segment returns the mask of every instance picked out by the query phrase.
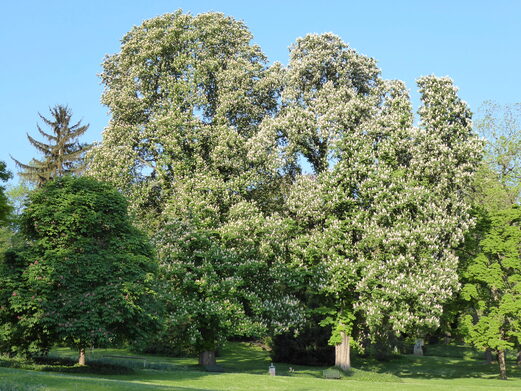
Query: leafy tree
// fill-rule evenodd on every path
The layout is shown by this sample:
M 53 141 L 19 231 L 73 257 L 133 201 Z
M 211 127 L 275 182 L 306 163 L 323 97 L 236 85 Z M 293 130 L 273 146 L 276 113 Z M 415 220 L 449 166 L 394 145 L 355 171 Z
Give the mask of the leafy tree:
M 254 335 L 278 327 L 274 319 L 292 320 L 288 314 L 294 303 L 282 292 L 286 273 L 282 273 L 285 253 L 269 250 L 282 247 L 284 235 L 274 236 L 285 224 L 275 208 L 280 177 L 278 162 L 263 152 L 263 148 L 271 148 L 258 129 L 264 118 L 273 114 L 277 107 L 279 77 L 276 70 L 267 67 L 265 57 L 258 47 L 250 44 L 252 35 L 242 23 L 218 13 L 209 13 L 193 16 L 180 11 L 149 20 L 129 32 L 123 39 L 120 53 L 107 57 L 103 65 L 102 80 L 106 87 L 102 100 L 109 107 L 112 117 L 101 143 L 90 152 L 89 174 L 110 181 L 129 197 L 131 210 L 153 237 L 157 246 L 168 313 L 165 317 L 165 344 L 176 345 L 180 340 L 189 342 L 200 355 L 201 364 L 213 364 L 215 348 L 230 335 Z M 238 230 L 242 225 L 248 227 L 251 237 Z M 266 287 L 275 281 L 272 291 Z
M 0 226 L 0 254 L 3 254 L 7 249 L 21 245 L 23 243 L 23 239 L 19 233 L 18 220 L 23 208 L 23 204 L 26 199 L 29 192 L 29 189 L 26 184 L 22 183 L 15 186 L 11 187 L 6 191 L 4 193 L 8 200 L 8 204 L 10 208 L 10 214 L 7 222 L 4 226 Z
M 5 193 L 5 187 L 0 185 L 0 226 L 5 225 L 7 221 L 9 214 L 11 211 L 11 207 L 9 204 L 8 199 Z M 11 178 L 11 174 L 6 168 L 5 162 L 0 161 L 0 181 L 5 182 Z
M 54 342 L 62 342 L 79 350 L 79 364 L 85 364 L 85 347 L 111 344 L 126 339 L 136 338 L 150 331 L 155 322 L 151 313 L 154 293 L 151 288 L 156 270 L 151 248 L 144 236 L 132 226 L 127 213 L 127 203 L 121 194 L 110 186 L 88 178 L 77 178 L 66 176 L 49 182 L 30 194 L 28 203 L 22 215 L 22 233 L 28 241 L 28 245 L 10 252 L 1 266 L 2 289 L 0 316 L 2 323 L 0 334 L 0 343 L 5 351 L 26 351 L 47 350 Z
M 283 135 L 286 155 L 297 161 L 299 153 L 308 159 L 315 175 L 297 176 L 289 194 L 287 206 L 301 233 L 292 245 L 296 262 L 304 263 L 319 277 L 316 285 L 328 299 L 324 322 L 334 326 L 331 342 L 337 345 L 337 365 L 348 368 L 350 336 L 356 336 L 359 341 L 390 341 L 399 333 L 421 334 L 423 330 L 437 327 L 441 313 L 441 305 L 458 287 L 456 272 L 457 260 L 454 250 L 470 223 L 468 196 L 482 146 L 472 132 L 469 110 L 458 97 L 451 81 L 445 78 L 426 77 L 419 80 L 424 105 L 420 111 L 420 128 L 414 127 L 409 98 L 402 82 L 381 80 L 374 60 L 357 54 L 334 35 L 310 35 L 298 40 L 294 46 L 286 72 L 281 111 L 264 129 Z
M 476 222 L 476 227 L 467 234 L 466 242 L 461 251 L 460 279 L 463 289 L 460 296 L 461 329 L 466 340 L 489 353 L 493 351 L 497 353 L 501 378 L 506 378 L 505 348 L 521 348 L 521 341 L 519 337 L 520 328 L 518 320 L 511 321 L 511 317 L 519 317 L 519 308 L 520 304 L 517 260 L 511 260 L 519 255 L 519 211 L 518 203 L 520 191 L 520 156 L 521 149 L 520 138 L 519 107 L 514 105 L 502 107 L 491 102 L 486 102 L 481 109 L 483 115 L 477 123 L 476 128 L 486 140 L 485 157 L 476 179 L 475 190 L 473 197 Z M 486 357 L 491 361 L 491 353 Z
M 89 125 L 81 125 L 81 121 L 71 125 L 72 111 L 66 106 L 58 105 L 50 110 L 53 119 L 48 119 L 39 114 L 44 123 L 50 127 L 52 131 L 50 134 L 43 131 L 39 125 L 36 126 L 40 134 L 47 139 L 50 143 L 41 142 L 28 135 L 27 136 L 30 142 L 37 150 L 43 154 L 43 160 L 34 159 L 28 164 L 24 164 L 13 158 L 18 167 L 22 170 L 19 174 L 22 178 L 39 186 L 52 179 L 64 175 L 77 173 L 83 169 L 82 159 L 88 147 L 86 144 L 81 144 L 76 140 L 87 131 Z
M 6 194 L 6 190 L 4 186 L 0 186 L 0 258 L 7 248 L 9 243 L 10 231 L 8 226 L 10 213 L 12 212 L 12 207 Z M 0 181 L 6 181 L 12 176 L 6 169 L 5 163 L 0 161 Z
M 144 22 L 124 37 L 120 53 L 106 58 L 102 80 L 106 87 L 103 100 L 113 114 L 102 143 L 91 151 L 89 163 L 91 175 L 109 180 L 130 198 L 132 211 L 155 238 L 169 297 L 187 297 L 186 303 L 205 302 L 199 315 L 194 305 L 170 301 L 170 327 L 173 332 L 178 324 L 190 325 L 183 340 L 196 341 L 198 350 L 212 348 L 229 335 L 278 328 L 280 317 L 286 317 L 289 328 L 298 303 L 284 293 L 289 285 L 302 296 L 315 290 L 325 301 L 334 332 L 332 343 L 342 343 L 338 350 L 344 367 L 350 336 L 373 340 L 404 332 L 415 333 L 437 325 L 443 303 L 457 287 L 455 247 L 470 224 L 468 194 L 482 147 L 471 131 L 469 111 L 448 78 L 425 77 L 419 81 L 424 104 L 420 112 L 421 126 L 414 127 L 409 98 L 402 82 L 382 80 L 374 60 L 358 54 L 333 34 L 311 35 L 298 40 L 291 50 L 289 67 L 268 66 L 260 48 L 250 45 L 251 35 L 243 24 L 220 14 L 185 15 L 179 11 Z M 218 313 L 228 305 L 237 314 L 230 327 Z M 301 157 L 310 163 L 313 175 L 302 175 Z M 198 246 L 186 245 L 177 238 L 188 238 Z M 268 281 L 277 289 L 266 291 Z
M 499 365 L 500 378 L 507 379 L 506 368 L 505 350 L 519 346 L 521 342 L 521 231 L 520 227 L 521 217 L 521 209 L 516 205 L 508 209 L 486 213 L 484 218 L 488 226 L 482 239 L 479 244 L 481 250 L 477 255 L 466 267 L 463 272 L 462 277 L 465 282 L 462 292 L 463 298 L 474 303 L 473 313 L 464 315 L 462 321 L 466 336 L 466 340 L 481 350 L 490 349 L 497 352 Z
M 512 204 L 519 201 L 519 195 L 521 191 L 521 104 L 509 105 L 502 106 L 490 101 L 486 101 L 480 108 L 480 117 L 476 124 L 476 130 L 480 135 L 486 139 L 486 152 L 484 161 L 485 165 L 489 170 L 488 178 L 490 178 L 490 174 L 494 172 L 495 184 L 499 184 L 507 191 L 508 201 Z M 478 190 L 477 195 L 483 196 L 491 193 L 485 188 L 492 184 L 486 180 L 477 182 L 478 186 L 482 185 L 484 189 Z M 493 200 L 483 200 L 476 200 L 483 204 L 492 205 Z

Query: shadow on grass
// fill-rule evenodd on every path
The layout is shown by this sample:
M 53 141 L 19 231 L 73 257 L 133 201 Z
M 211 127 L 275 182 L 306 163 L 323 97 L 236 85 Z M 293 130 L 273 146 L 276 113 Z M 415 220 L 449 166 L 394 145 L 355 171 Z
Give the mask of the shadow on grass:
M 383 363 L 375 360 L 361 359 L 356 359 L 353 365 L 362 370 L 383 373 L 389 373 L 402 378 L 436 379 L 477 378 L 497 378 L 499 369 L 497 364 L 488 364 L 484 360 L 466 359 L 461 359 L 450 357 L 425 356 L 421 357 L 410 355 L 404 355 L 399 358 Z M 521 377 L 521 369 L 516 365 L 508 365 L 508 376 L 517 378 Z
M 442 379 L 473 378 L 490 379 L 498 377 L 498 364 L 487 364 L 469 352 L 456 348 L 450 351 L 440 346 L 440 356 L 422 356 L 404 355 L 386 362 L 360 358 L 353 358 L 353 370 L 345 374 L 344 378 L 361 381 L 378 382 L 400 382 L 405 378 L 428 379 Z M 123 350 L 99 349 L 92 357 L 87 359 L 88 367 L 78 367 L 73 365 L 71 369 L 63 368 L 61 362 L 42 364 L 37 368 L 18 368 L 42 371 L 52 371 L 78 374 L 90 378 L 101 375 L 104 379 L 134 383 L 142 381 L 152 384 L 167 381 L 179 381 L 204 379 L 210 376 L 217 376 L 221 374 L 207 372 L 197 365 L 197 359 L 190 357 L 181 358 L 150 355 L 145 355 L 139 360 L 131 360 L 133 353 Z M 268 352 L 260 346 L 251 343 L 235 342 L 229 344 L 222 349 L 216 361 L 228 373 L 241 373 L 255 375 L 267 375 L 271 362 Z M 280 363 L 275 363 L 277 376 L 323 378 L 323 372 L 327 367 L 314 367 Z M 56 348 L 53 353 L 73 361 L 74 352 L 63 348 Z M 508 377 L 521 378 L 521 368 L 509 364 Z M 436 353 L 436 349 L 430 349 L 431 354 Z M 146 369 L 142 368 L 146 358 Z M 106 358 L 111 356 L 120 358 Z
M 0 390 L 15 391 L 37 391 L 50 389 L 58 391 L 69 391 L 73 390 L 80 391 L 168 391 L 209 391 L 206 389 L 189 386 L 178 386 L 149 383 L 141 377 L 127 380 L 116 379 L 113 377 L 96 377 L 80 376 L 72 374 L 64 374 L 37 372 L 15 369 L 0 369 Z

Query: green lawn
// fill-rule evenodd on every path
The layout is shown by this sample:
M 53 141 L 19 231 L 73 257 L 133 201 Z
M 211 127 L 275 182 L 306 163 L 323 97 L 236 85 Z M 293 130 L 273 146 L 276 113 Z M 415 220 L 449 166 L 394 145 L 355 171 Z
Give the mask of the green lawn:
M 406 356 L 384 363 L 371 360 L 356 360 L 354 372 L 340 380 L 327 380 L 322 378 L 323 367 L 292 366 L 295 372 L 289 372 L 290 365 L 276 363 L 277 377 L 269 377 L 266 372 L 270 362 L 267 352 L 258 347 L 243 343 L 231 343 L 222 353 L 217 362 L 225 368 L 226 373 L 210 373 L 199 370 L 194 358 L 176 358 L 146 355 L 139 355 L 147 361 L 119 358 L 109 358 L 105 356 L 133 356 L 125 350 L 101 349 L 88 353 L 88 359 L 135 367 L 132 374 L 97 375 L 87 373 L 81 374 L 48 372 L 0 367 L 0 391 L 51 391 L 112 390 L 116 391 L 131 390 L 181 390 L 185 391 L 208 390 L 260 390 L 300 391 L 323 390 L 329 391 L 338 390 L 444 390 L 448 391 L 469 390 L 521 390 L 521 369 L 513 365 L 509 367 L 510 381 L 497 380 L 497 366 L 486 364 L 462 348 L 442 349 L 441 355 L 420 357 Z M 63 348 L 52 351 L 52 355 L 75 357 L 75 352 Z M 441 357 L 442 353 L 450 357 Z M 144 364 L 148 369 L 141 369 Z

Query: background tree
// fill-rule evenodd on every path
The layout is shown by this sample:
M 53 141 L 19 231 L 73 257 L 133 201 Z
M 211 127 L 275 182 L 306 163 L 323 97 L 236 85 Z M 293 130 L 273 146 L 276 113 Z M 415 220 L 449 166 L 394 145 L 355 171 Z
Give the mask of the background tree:
M 28 242 L 28 246 L 9 252 L 1 266 L 2 290 L 2 305 L 0 313 L 2 320 L 1 344 L 11 351 L 20 350 L 24 351 L 47 350 L 53 343 L 62 342 L 80 351 L 79 364 L 85 364 L 85 347 L 112 344 L 125 339 L 136 338 L 152 330 L 154 323 L 152 311 L 154 293 L 151 289 L 156 270 L 151 248 L 145 237 L 131 225 L 127 212 L 127 203 L 121 194 L 110 186 L 88 178 L 77 178 L 66 176 L 50 182 L 30 194 L 28 203 L 22 215 L 22 232 Z
M 25 183 L 21 183 L 12 187 L 11 187 L 3 193 L 7 197 L 7 201 L 10 208 L 10 215 L 8 216 L 6 224 L 2 226 L 0 224 L 0 254 L 2 254 L 11 247 L 16 247 L 23 243 L 23 239 L 19 232 L 19 217 L 23 208 L 24 203 L 30 190 Z
M 511 208 L 487 213 L 484 217 L 486 224 L 484 238 L 479 242 L 481 251 L 472 261 L 467 264 L 461 277 L 465 283 L 462 292 L 462 298 L 475 304 L 472 313 L 463 316 L 462 325 L 465 332 L 465 339 L 481 350 L 489 349 L 495 351 L 498 356 L 499 370 L 501 379 L 507 379 L 505 351 L 521 344 L 521 255 L 519 250 L 521 246 L 521 209 L 516 205 Z
M 5 225 L 7 222 L 9 214 L 12 208 L 9 203 L 8 199 L 5 193 L 5 187 L 0 185 L 0 226 Z M 0 161 L 0 181 L 5 182 L 11 178 L 11 174 L 6 168 L 5 162 Z
M 475 217 L 477 221 L 476 227 L 467 234 L 467 239 L 461 251 L 460 280 L 463 285 L 461 296 L 462 302 L 459 308 L 461 319 L 460 330 L 467 341 L 488 353 L 487 360 L 492 362 L 491 351 L 497 353 L 501 378 L 506 378 L 505 348 L 521 349 L 519 334 L 520 329 L 517 320 L 521 303 L 517 278 L 519 255 L 519 213 L 518 206 L 520 187 L 521 125 L 519 121 L 519 105 L 507 106 L 503 107 L 487 101 L 481 108 L 482 116 L 475 126 L 486 141 L 485 156 L 475 183 L 474 202 Z
M 0 260 L 3 255 L 5 251 L 9 246 L 10 243 L 11 231 L 8 226 L 10 218 L 9 218 L 13 208 L 6 193 L 6 190 L 4 186 L 0 186 Z M 5 163 L 0 161 L 0 181 L 5 182 L 11 178 L 11 173 L 7 171 Z
M 24 179 L 39 186 L 54 178 L 68 174 L 73 174 L 77 173 L 83 169 L 83 157 L 88 147 L 86 144 L 81 144 L 76 140 L 87 131 L 89 125 L 81 125 L 81 121 L 71 125 L 72 111 L 66 106 L 58 105 L 50 110 L 52 119 L 48 119 L 39 114 L 44 123 L 50 127 L 52 131 L 50 134 L 43 131 L 39 125 L 36 126 L 40 134 L 47 139 L 50 143 L 41 142 L 28 135 L 29 142 L 40 152 L 43 154 L 43 159 L 34 159 L 28 164 L 24 164 L 13 158 L 12 158 L 22 171 L 18 174 Z
M 490 199 L 481 199 L 476 202 L 490 205 L 494 202 L 507 201 L 511 205 L 518 202 L 521 188 L 521 104 L 507 105 L 502 106 L 488 100 L 480 107 L 480 117 L 475 126 L 476 130 L 486 141 L 486 152 L 484 162 L 488 172 L 484 168 L 483 179 L 476 182 L 478 187 L 483 185 L 483 189 L 478 189 L 477 195 L 484 197 L 492 192 L 487 192 L 486 187 L 500 184 L 508 194 L 494 201 Z M 496 178 L 492 182 L 488 180 L 491 176 Z M 495 197 L 499 195 L 497 191 L 493 193 Z
M 106 87 L 102 100 L 109 108 L 112 116 L 101 143 L 90 152 L 89 174 L 110 181 L 129 197 L 131 210 L 152 236 L 157 247 L 169 313 L 165 318 L 165 345 L 175 345 L 180 340 L 191 341 L 203 364 L 214 364 L 215 348 L 230 335 L 255 335 L 278 326 L 274 319 L 292 320 L 288 313 L 295 303 L 281 292 L 287 273 L 282 273 L 285 254 L 268 250 L 282 247 L 280 241 L 284 236 L 275 236 L 284 225 L 283 220 L 271 207 L 276 204 L 280 176 L 278 162 L 262 152 L 269 147 L 258 130 L 265 116 L 270 116 L 276 111 L 279 81 L 276 69 L 267 68 L 265 57 L 258 46 L 249 44 L 253 36 L 242 23 L 218 13 L 209 13 L 193 16 L 179 11 L 149 20 L 129 32 L 123 39 L 120 52 L 105 59 L 102 80 Z M 252 237 L 236 233 L 241 225 L 253 229 Z M 275 281 L 273 290 L 268 289 L 268 284 Z M 191 243 L 179 242 L 182 237 Z

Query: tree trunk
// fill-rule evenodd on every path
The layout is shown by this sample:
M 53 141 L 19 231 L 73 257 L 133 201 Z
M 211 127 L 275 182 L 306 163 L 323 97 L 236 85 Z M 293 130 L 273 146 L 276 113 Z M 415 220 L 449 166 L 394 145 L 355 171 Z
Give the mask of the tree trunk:
M 199 354 L 199 365 L 204 366 L 215 366 L 216 364 L 216 355 L 215 351 L 204 351 Z
M 521 349 L 519 352 L 518 350 L 517 359 L 517 365 L 521 366 Z
M 422 338 L 417 338 L 416 341 L 415 346 L 414 344 L 413 354 L 419 356 L 423 356 L 423 348 L 424 342 Z
M 503 350 L 499 350 L 498 353 L 498 360 L 499 364 L 500 378 L 503 380 L 507 380 L 506 370 L 505 351 Z
M 342 342 L 335 346 L 335 365 L 344 371 L 348 371 L 351 367 L 350 362 L 350 336 L 346 335 L 345 332 L 341 332 Z
M 487 348 L 485 352 L 485 359 L 487 364 L 492 364 L 494 360 L 492 353 L 492 350 L 489 348 Z
M 82 366 L 86 365 L 85 350 L 84 348 L 80 348 L 79 351 L 79 358 L 78 363 L 81 367 Z

